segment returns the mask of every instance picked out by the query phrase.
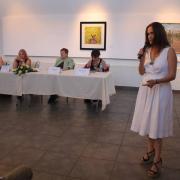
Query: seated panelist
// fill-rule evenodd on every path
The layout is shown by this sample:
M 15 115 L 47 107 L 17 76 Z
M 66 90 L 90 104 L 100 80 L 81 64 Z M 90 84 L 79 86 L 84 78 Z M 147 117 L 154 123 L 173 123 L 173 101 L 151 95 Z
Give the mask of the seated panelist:
M 2 57 L 0 55 L 0 68 L 1 68 L 3 64 L 4 66 L 4 61 Z
M 54 64 L 55 67 L 59 67 L 63 70 L 67 70 L 74 69 L 75 64 L 72 58 L 68 57 L 68 51 L 69 53 L 68 49 L 64 48 L 63 47 L 60 51 L 60 58 L 59 56 L 56 60 L 55 66 Z
M 109 71 L 109 64 L 108 66 L 104 60 L 100 58 L 100 51 L 97 49 L 94 50 L 92 50 L 91 55 L 91 57 L 92 59 L 88 61 L 88 62 L 85 66 L 84 68 L 90 68 L 90 71 L 102 72 L 106 72 Z
M 108 72 L 109 70 L 109 64 L 108 66 L 104 60 L 100 58 L 100 51 L 97 49 L 94 50 L 92 50 L 91 55 L 91 57 L 92 59 L 88 61 L 88 63 L 83 67 L 86 68 L 90 68 L 90 71 L 99 72 Z M 95 103 L 93 102 L 97 103 L 101 103 L 101 101 L 99 100 L 95 100 L 85 99 L 84 102 L 87 103 L 92 103 L 90 102 Z
M 57 58 L 55 65 L 55 67 L 59 67 L 63 70 L 67 70 L 74 69 L 75 65 L 74 61 L 73 60 L 73 59 L 68 57 L 68 51 L 69 53 L 68 49 L 64 48 L 63 47 L 60 51 L 60 57 Z M 48 104 L 52 104 L 56 102 L 56 99 L 59 97 L 56 95 L 51 95 L 48 101 Z
M 22 49 L 20 49 L 17 56 L 14 60 L 13 65 L 13 69 L 15 69 L 24 64 L 24 65 L 28 65 L 31 66 L 31 60 L 28 56 L 26 50 Z

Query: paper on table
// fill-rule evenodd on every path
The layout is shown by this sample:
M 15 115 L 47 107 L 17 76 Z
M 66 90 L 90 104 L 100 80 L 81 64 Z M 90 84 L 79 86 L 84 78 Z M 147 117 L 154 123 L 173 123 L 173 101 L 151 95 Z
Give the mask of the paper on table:
M 58 67 L 49 67 L 48 70 L 48 74 L 59 74 L 61 71 L 62 70 Z
M 9 72 L 10 70 L 10 65 L 2 65 L 0 71 L 3 72 Z
M 80 76 L 88 76 L 90 73 L 90 69 L 88 68 L 89 69 L 85 68 L 84 68 L 78 67 L 80 68 L 76 68 L 75 71 L 75 75 Z

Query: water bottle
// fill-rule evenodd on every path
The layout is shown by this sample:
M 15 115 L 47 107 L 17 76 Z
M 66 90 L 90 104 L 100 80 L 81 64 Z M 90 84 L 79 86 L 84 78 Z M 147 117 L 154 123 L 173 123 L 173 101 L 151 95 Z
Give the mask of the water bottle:
M 39 69 L 40 67 L 40 62 L 38 60 L 35 64 L 35 68 Z
M 99 70 L 99 72 L 103 72 L 103 67 L 102 63 L 100 63 Z

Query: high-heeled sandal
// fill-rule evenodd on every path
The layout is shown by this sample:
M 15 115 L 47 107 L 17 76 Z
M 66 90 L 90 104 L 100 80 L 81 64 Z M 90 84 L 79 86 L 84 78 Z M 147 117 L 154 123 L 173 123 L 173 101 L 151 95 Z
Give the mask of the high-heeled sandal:
M 149 177 L 150 177 L 154 178 L 159 177 L 159 176 L 161 172 L 162 160 L 160 157 L 160 160 L 156 162 L 154 162 L 150 169 L 147 171 Z M 154 166 L 156 170 L 153 170 L 152 167 Z
M 143 164 L 148 164 L 152 163 L 154 158 L 155 152 L 155 150 L 151 150 L 153 151 L 148 152 L 142 157 L 141 162 Z M 146 154 L 147 158 L 144 157 Z

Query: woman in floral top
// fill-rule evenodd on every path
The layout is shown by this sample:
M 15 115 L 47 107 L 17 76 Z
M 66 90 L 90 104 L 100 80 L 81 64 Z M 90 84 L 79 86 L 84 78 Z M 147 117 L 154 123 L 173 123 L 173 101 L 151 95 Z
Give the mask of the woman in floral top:
M 91 71 L 101 72 L 105 72 L 109 71 L 109 64 L 108 66 L 104 60 L 100 58 L 100 51 L 96 49 L 94 50 L 92 50 L 91 55 L 92 59 L 88 61 L 88 62 L 85 66 L 85 68 L 90 68 Z

